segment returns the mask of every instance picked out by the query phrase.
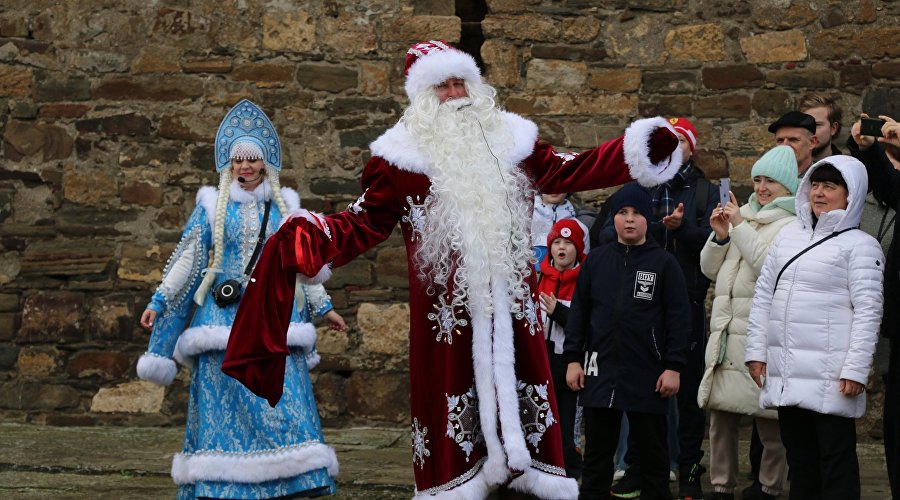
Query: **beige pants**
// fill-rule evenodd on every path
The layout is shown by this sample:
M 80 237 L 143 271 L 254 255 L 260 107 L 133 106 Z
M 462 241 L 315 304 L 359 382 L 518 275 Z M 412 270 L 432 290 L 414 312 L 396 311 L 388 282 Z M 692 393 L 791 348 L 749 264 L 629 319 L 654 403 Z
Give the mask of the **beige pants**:
M 710 465 L 709 478 L 715 492 L 733 493 L 737 483 L 736 477 L 738 472 L 738 426 L 742 415 L 729 412 L 710 410 Z M 773 419 L 754 418 L 763 447 L 759 478 L 764 492 L 777 496 L 782 492 L 787 473 L 786 452 L 781 440 L 778 420 Z

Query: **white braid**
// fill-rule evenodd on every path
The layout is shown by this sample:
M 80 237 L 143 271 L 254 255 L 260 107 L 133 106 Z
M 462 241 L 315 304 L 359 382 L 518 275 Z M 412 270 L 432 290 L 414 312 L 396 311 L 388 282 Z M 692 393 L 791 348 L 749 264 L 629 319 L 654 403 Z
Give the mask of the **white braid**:
M 282 195 L 279 176 L 279 172 L 273 168 L 269 168 L 266 172 L 273 190 L 272 194 L 278 207 L 283 220 L 289 213 L 287 206 Z
M 218 189 L 218 195 L 216 209 L 214 216 L 213 252 L 214 256 L 212 262 L 205 271 L 205 275 L 197 291 L 194 296 L 194 301 L 198 306 L 202 306 L 209 291 L 214 281 L 216 273 L 221 271 L 221 266 L 223 258 L 224 236 L 224 227 L 232 177 L 230 169 L 221 171 Z

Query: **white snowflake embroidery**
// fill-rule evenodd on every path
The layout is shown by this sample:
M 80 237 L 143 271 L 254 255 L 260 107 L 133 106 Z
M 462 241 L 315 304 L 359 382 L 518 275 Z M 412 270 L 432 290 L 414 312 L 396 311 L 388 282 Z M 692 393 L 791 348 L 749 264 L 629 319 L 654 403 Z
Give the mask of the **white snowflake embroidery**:
M 539 323 L 538 312 L 538 308 L 532 296 L 529 296 L 524 302 L 515 304 L 512 308 L 512 312 L 516 320 L 527 319 L 529 333 L 533 336 L 537 333 Z
M 548 383 L 541 385 L 529 385 L 518 379 L 517 386 L 522 428 L 527 441 L 539 452 L 538 444 L 549 427 L 556 422 L 548 398 Z
M 409 206 L 403 209 L 409 213 L 401 218 L 402 221 L 410 224 L 411 229 L 410 233 L 411 237 L 411 242 L 421 238 L 426 224 L 426 205 L 428 198 L 422 203 L 420 196 L 416 195 L 415 202 L 411 196 L 407 196 L 406 199 Z
M 429 440 L 425 438 L 428 432 L 427 426 L 420 429 L 417 417 L 413 420 L 412 431 L 412 445 L 414 456 L 414 465 L 419 465 L 420 469 L 424 469 L 424 461 L 426 457 L 430 457 L 430 452 L 426 446 L 429 442 Z
M 447 399 L 448 419 L 446 436 L 453 440 L 466 454 L 467 463 L 476 444 L 484 442 L 477 408 L 478 401 L 474 386 L 471 386 L 465 394 L 459 395 L 445 395 Z
M 554 152 L 554 155 L 563 159 L 565 161 L 563 162 L 568 162 L 575 158 L 576 154 L 569 152 Z
M 442 340 L 448 344 L 452 345 L 453 341 L 452 333 L 461 334 L 457 327 L 462 326 L 467 326 L 469 322 L 465 319 L 461 319 L 457 318 L 457 314 L 462 314 L 461 310 L 455 312 L 451 306 L 446 304 L 443 295 L 440 298 L 440 305 L 434 303 L 433 308 L 437 311 L 428 314 L 426 318 L 437 323 L 430 329 L 437 330 L 435 339 L 438 343 Z
M 354 203 L 348 205 L 348 210 L 353 213 L 358 215 L 359 214 L 366 211 L 361 205 L 365 202 L 365 197 L 368 187 L 359 197 Z

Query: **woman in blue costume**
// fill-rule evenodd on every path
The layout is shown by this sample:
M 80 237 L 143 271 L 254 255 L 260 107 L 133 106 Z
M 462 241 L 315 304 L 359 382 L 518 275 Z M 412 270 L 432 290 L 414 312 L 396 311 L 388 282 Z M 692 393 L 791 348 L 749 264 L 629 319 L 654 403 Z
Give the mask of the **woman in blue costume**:
M 264 237 L 270 237 L 289 213 L 299 208 L 299 195 L 293 190 L 280 187 L 281 145 L 268 116 L 252 102 L 243 99 L 228 112 L 218 130 L 215 146 L 215 164 L 220 176 L 219 188 L 202 187 L 180 242 L 164 270 L 164 278 L 141 317 L 142 326 L 153 329 L 147 352 L 138 360 L 137 371 L 140 378 L 167 386 L 177 374 L 176 361 L 191 368 L 190 396 L 183 451 L 173 458 L 172 477 L 178 488 L 178 498 L 259 498 L 320 496 L 334 492 L 338 464 L 334 450 L 325 444 L 308 371 L 319 361 L 315 350 L 316 332 L 311 322 L 311 312 L 324 317 L 334 329 L 344 329 L 343 319 L 332 309 L 330 300 L 321 285 L 299 286 L 287 338 L 291 353 L 286 362 L 284 397 L 275 409 L 219 370 L 239 302 L 219 306 L 212 293 L 220 283 L 233 278 L 245 286 L 249 275 L 244 272 L 256 248 L 267 203 L 270 211 Z

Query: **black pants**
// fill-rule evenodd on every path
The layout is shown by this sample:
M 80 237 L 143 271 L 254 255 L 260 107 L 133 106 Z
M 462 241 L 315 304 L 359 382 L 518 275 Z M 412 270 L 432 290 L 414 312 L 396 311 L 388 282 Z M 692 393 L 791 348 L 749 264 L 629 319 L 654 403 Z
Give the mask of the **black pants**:
M 580 499 L 608 499 L 614 471 L 614 455 L 618 442 L 622 411 L 612 409 L 592 408 L 584 407 L 585 434 L 586 440 Z M 667 430 L 666 415 L 634 412 L 627 412 L 630 428 L 629 435 L 634 437 L 636 449 L 642 458 L 639 470 L 641 477 L 641 500 L 672 499 L 668 484 L 669 468 L 666 440 Z
M 821 413 L 796 407 L 778 407 L 778 413 L 782 440 L 786 449 L 788 463 L 791 473 L 790 500 L 827 500 L 834 499 L 851 500 L 860 498 L 860 481 L 858 459 L 856 453 L 856 432 L 854 419 Z
M 564 381 L 554 381 L 554 389 L 556 397 L 559 422 L 562 436 L 565 465 L 567 476 L 577 479 L 580 478 L 582 469 L 582 456 L 577 450 L 574 435 L 578 393 L 571 390 Z
M 893 498 L 900 499 L 900 340 L 891 339 L 890 344 L 889 364 L 885 387 L 885 397 L 883 413 L 884 437 L 884 445 L 888 476 L 890 483 Z
M 678 454 L 678 463 L 680 467 L 687 468 L 700 462 L 703 457 L 702 445 L 705 434 L 705 416 L 697 401 L 699 387 L 705 367 L 706 323 L 705 307 L 703 303 L 691 301 L 692 326 L 687 363 L 680 375 L 680 385 L 676 400 L 678 405 L 678 426 L 677 433 L 679 449 Z M 633 432 L 629 431 L 628 450 L 624 460 L 630 467 L 642 461 L 634 447 Z

